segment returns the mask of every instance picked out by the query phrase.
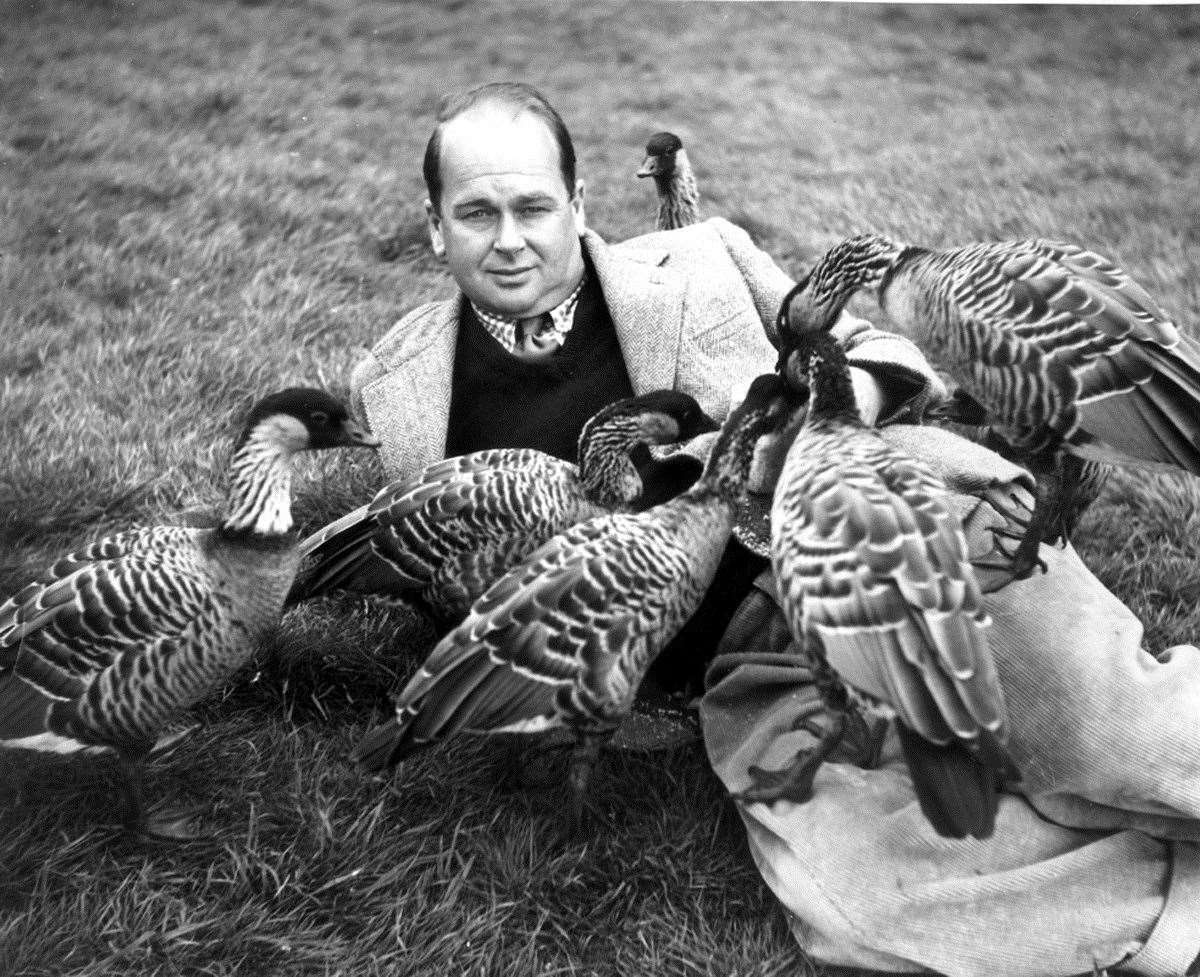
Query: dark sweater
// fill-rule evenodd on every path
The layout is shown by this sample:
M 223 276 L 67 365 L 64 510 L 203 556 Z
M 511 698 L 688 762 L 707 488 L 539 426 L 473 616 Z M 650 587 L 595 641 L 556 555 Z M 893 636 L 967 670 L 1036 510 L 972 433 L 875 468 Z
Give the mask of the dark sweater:
M 589 269 L 588 279 L 581 292 L 571 328 L 562 345 L 547 361 L 529 362 L 509 354 L 481 324 L 468 303 L 464 301 L 455 356 L 446 448 L 447 457 L 493 447 L 525 447 L 538 449 L 565 460 L 576 461 L 578 437 L 585 422 L 601 408 L 633 392 L 614 327 L 594 272 Z
M 581 293 L 572 325 L 561 348 L 546 361 L 529 362 L 510 355 L 486 330 L 464 300 L 454 365 L 446 451 L 447 457 L 494 447 L 525 447 L 538 449 L 567 460 L 577 461 L 577 442 L 584 423 L 601 408 L 633 393 L 616 334 L 595 273 L 589 266 L 587 283 Z M 700 689 L 703 672 L 734 610 L 750 589 L 754 578 L 766 563 L 731 540 L 711 588 L 695 614 L 652 667 L 648 681 L 670 692 L 688 688 L 694 693 Z M 673 487 L 666 495 L 687 489 L 686 480 Z

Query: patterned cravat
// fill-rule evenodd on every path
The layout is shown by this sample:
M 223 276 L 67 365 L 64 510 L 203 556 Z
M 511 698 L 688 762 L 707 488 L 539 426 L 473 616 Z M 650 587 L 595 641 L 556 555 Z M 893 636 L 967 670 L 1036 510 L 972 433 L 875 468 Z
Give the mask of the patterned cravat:
M 515 345 L 512 351 L 513 355 L 526 360 L 548 358 L 561 346 L 565 336 L 557 330 L 549 312 L 536 316 L 519 320 Z
M 472 302 L 471 306 L 478 320 L 489 334 L 509 352 L 522 358 L 539 358 L 549 355 L 564 342 L 567 333 L 573 325 L 574 313 L 587 276 L 585 275 L 569 296 L 556 307 L 541 315 L 519 320 L 495 314 L 482 309 Z

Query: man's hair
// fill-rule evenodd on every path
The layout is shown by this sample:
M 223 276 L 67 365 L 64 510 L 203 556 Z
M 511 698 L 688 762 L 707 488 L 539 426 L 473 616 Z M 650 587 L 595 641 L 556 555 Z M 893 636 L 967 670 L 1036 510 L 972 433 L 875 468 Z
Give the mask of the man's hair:
M 558 147 L 560 171 L 569 195 L 574 193 L 576 178 L 576 157 L 571 137 L 561 117 L 540 92 L 531 85 L 517 82 L 495 82 L 482 85 L 463 93 L 448 95 L 441 103 L 435 116 L 436 124 L 426 148 L 423 163 L 423 173 L 433 210 L 440 214 L 442 185 L 440 170 L 440 159 L 442 130 L 446 123 L 473 108 L 486 104 L 510 107 L 516 115 L 527 112 L 541 119 L 548 127 Z

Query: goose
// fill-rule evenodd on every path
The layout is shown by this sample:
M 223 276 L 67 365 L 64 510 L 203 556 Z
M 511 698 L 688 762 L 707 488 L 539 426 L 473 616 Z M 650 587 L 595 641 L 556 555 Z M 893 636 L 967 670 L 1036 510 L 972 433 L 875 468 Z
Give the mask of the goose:
M 1017 774 L 1005 750 L 1007 710 L 988 642 L 991 623 L 968 555 L 966 540 L 944 483 L 925 465 L 888 444 L 860 419 L 844 351 L 828 331 L 793 331 L 783 352 L 788 371 L 805 374 L 810 396 L 807 415 L 787 455 L 772 502 L 770 555 L 780 602 L 795 640 L 813 656 L 816 684 L 835 721 L 814 748 L 802 752 L 782 772 L 750 768 L 755 784 L 741 795 L 742 801 L 806 800 L 812 795 L 814 775 L 852 723 L 863 724 L 862 713 L 894 718 L 922 811 L 938 833 L 951 838 L 991 836 L 1002 781 Z
M 627 511 L 671 497 L 698 477 L 703 463 L 688 453 L 653 459 L 646 445 L 685 440 L 718 427 L 689 394 L 662 390 L 614 402 L 586 422 L 578 442 L 579 466 L 534 449 L 506 448 L 484 450 L 431 463 L 414 478 L 396 481 L 382 489 L 371 502 L 312 535 L 300 545 L 304 563 L 288 602 L 307 600 L 339 589 L 415 596 L 443 622 L 458 622 L 489 585 L 554 535 L 573 524 L 606 512 Z
M 959 402 L 972 407 L 1035 475 L 1038 484 L 1034 514 L 1008 568 L 1013 580 L 1028 576 L 1039 565 L 1038 546 L 1069 528 L 1083 461 L 1176 468 L 1200 475 L 1200 345 L 1182 332 L 1142 287 L 1109 259 L 1076 245 L 1041 239 L 975 244 L 939 251 L 901 244 L 879 235 L 865 234 L 848 239 L 830 249 L 796 287 L 781 311 L 780 329 L 825 328 L 859 288 L 874 287 L 890 327 L 911 339 L 960 386 Z
M 656 230 L 670 230 L 689 226 L 701 220 L 698 189 L 691 165 L 680 138 L 671 132 L 658 132 L 651 136 L 646 147 L 646 157 L 636 175 L 640 178 L 653 177 L 658 199 Z
M 699 480 L 682 495 L 645 512 L 605 514 L 566 529 L 493 584 L 474 604 L 466 619 L 442 639 L 397 698 L 395 717 L 366 734 L 355 754 L 366 771 L 382 772 L 420 748 L 460 733 L 538 732 L 563 727 L 574 733 L 575 744 L 568 767 L 571 826 L 580 825 L 588 781 L 601 748 L 629 714 L 640 682 L 655 656 L 695 610 L 712 579 L 732 530 L 736 504 L 744 492 L 757 439 L 787 421 L 795 397 L 777 376 L 759 377 L 722 427 Z
M 149 817 L 144 803 L 141 765 L 166 723 L 240 668 L 261 638 L 277 623 L 299 559 L 290 511 L 291 459 L 299 451 L 349 446 L 379 446 L 349 416 L 343 404 L 322 390 L 291 388 L 259 400 L 248 413 L 230 462 L 223 520 L 216 527 L 145 526 L 114 534 L 62 558 L 0 606 L 0 746 L 64 754 L 114 754 L 122 779 L 126 829 L 148 841 L 186 840 L 188 817 Z
M 1070 492 L 1063 492 L 1049 499 L 1045 526 L 1041 539 L 1049 544 L 1071 541 L 1082 516 L 1100 496 L 1113 471 L 1112 465 L 1087 459 L 1078 459 L 1077 479 Z M 978 403 L 959 389 L 955 390 L 947 400 L 927 408 L 924 421 L 966 426 L 971 430 L 961 433 L 1016 464 L 1029 468 L 1031 463 L 1028 453 L 1019 450 L 999 436 L 988 424 L 988 418 Z M 1001 552 L 1007 552 L 1000 543 Z

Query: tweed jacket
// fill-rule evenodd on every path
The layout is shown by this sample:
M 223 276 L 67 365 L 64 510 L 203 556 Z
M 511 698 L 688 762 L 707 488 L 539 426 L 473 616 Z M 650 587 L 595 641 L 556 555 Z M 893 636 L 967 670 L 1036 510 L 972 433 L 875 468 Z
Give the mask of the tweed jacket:
M 610 247 L 590 229 L 581 238 L 600 283 L 635 394 L 668 387 L 691 394 L 713 418 L 722 420 L 753 378 L 774 368 L 777 355 L 771 340 L 779 304 L 794 282 L 736 226 L 718 217 L 687 228 L 647 234 Z M 463 297 L 427 303 L 404 316 L 354 369 L 351 379 L 351 399 L 356 411 L 382 443 L 381 456 L 388 479 L 412 477 L 425 465 L 444 456 L 451 395 L 451 379 Z M 941 384 L 915 346 L 899 337 L 873 329 L 867 322 L 847 316 L 836 328 L 853 364 L 886 375 L 901 391 L 891 409 L 926 397 Z

